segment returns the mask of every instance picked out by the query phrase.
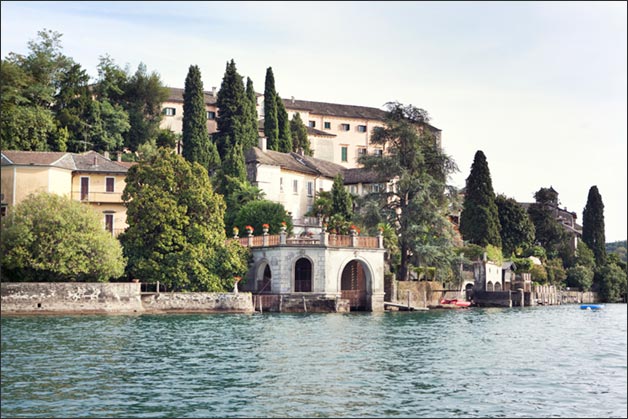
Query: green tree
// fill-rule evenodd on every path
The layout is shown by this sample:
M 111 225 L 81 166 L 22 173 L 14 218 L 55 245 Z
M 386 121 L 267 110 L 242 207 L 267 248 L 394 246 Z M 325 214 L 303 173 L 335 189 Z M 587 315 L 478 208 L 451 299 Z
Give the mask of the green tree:
M 599 193 L 597 186 L 592 186 L 589 190 L 586 206 L 583 211 L 582 239 L 593 252 L 595 256 L 596 263 L 599 267 L 605 265 L 607 256 L 606 252 L 605 241 L 604 206 L 601 195 Z
M 291 135 L 290 122 L 289 117 L 282 99 L 280 98 L 279 94 L 276 95 L 277 105 L 277 117 L 279 133 L 278 142 L 278 147 L 280 152 L 288 153 L 293 150 L 293 143 Z
M 627 288 L 627 278 L 626 271 L 621 269 L 621 267 L 614 263 L 608 263 L 597 270 L 595 277 L 595 280 L 601 300 L 603 301 L 610 302 L 617 302 L 621 300 L 622 296 L 626 294 Z
M 263 224 L 269 224 L 269 234 L 278 234 L 283 221 L 285 223 L 289 234 L 293 227 L 291 218 L 285 209 L 280 203 L 264 200 L 258 200 L 247 203 L 240 208 L 234 221 L 236 227 L 243 231 L 245 227 L 249 225 L 254 228 L 254 234 L 261 235 Z
M 162 118 L 162 104 L 168 97 L 168 90 L 163 84 L 158 73 L 154 72 L 148 73 L 145 64 L 140 63 L 136 71 L 128 80 L 125 86 L 125 93 L 126 109 L 129 115 L 130 128 L 127 134 L 126 145 L 133 150 L 137 150 L 140 145 L 150 140 L 154 140 L 158 136 L 160 122 Z
M 292 151 L 299 153 L 300 152 L 308 156 L 312 156 L 313 154 L 307 132 L 307 128 L 303 122 L 301 118 L 300 113 L 297 112 L 290 121 L 290 127 L 292 140 L 293 142 L 292 147 Z
M 264 96 L 264 134 L 267 139 L 267 145 L 268 149 L 278 151 L 279 149 L 279 128 L 277 102 L 277 95 L 275 89 L 275 82 L 272 67 L 268 67 L 266 72 Z
M 186 79 L 183 96 L 184 101 L 183 108 L 182 133 L 183 147 L 183 157 L 190 162 L 197 162 L 208 170 L 211 158 L 210 153 L 209 137 L 206 124 L 207 122 L 207 115 L 205 105 L 203 85 L 199 67 L 195 65 L 190 65 Z
M 350 220 L 352 216 L 353 212 L 352 198 L 348 191 L 345 189 L 342 174 L 337 174 L 334 179 L 331 192 L 332 204 L 332 213 L 341 216 L 345 220 Z
M 258 145 L 259 131 L 257 109 L 257 97 L 254 89 L 252 80 L 248 77 L 247 78 L 245 96 L 246 98 L 244 110 L 244 120 L 247 125 L 243 143 L 243 150 L 247 150 L 251 147 Z
M 498 209 L 499 221 L 501 228 L 500 233 L 503 253 L 506 255 L 519 254 L 518 249 L 525 250 L 534 244 L 534 238 L 535 232 L 534 225 L 525 209 L 512 198 L 508 198 L 503 195 L 496 195 L 495 202 Z
M 214 193 L 206 169 L 196 162 L 190 163 L 170 150 L 161 148 L 150 160 L 140 162 L 129 170 L 123 198 L 127 207 L 127 220 L 129 227 L 120 237 L 128 262 L 127 271 L 129 275 L 151 282 L 159 281 L 172 290 L 201 291 L 225 291 L 231 287 L 233 276 L 242 276 L 247 270 L 247 249 L 235 244 L 225 244 L 224 215 L 225 205 L 222 197 Z
M 580 289 L 582 291 L 589 291 L 593 282 L 594 273 L 592 269 L 589 267 L 581 265 L 576 265 L 566 270 L 567 281 L 566 283 L 568 287 Z
M 2 280 L 34 282 L 103 281 L 122 276 L 124 270 L 125 262 L 122 256 L 122 250 L 118 241 L 103 229 L 101 218 L 91 207 L 58 195 L 49 193 L 40 193 L 35 195 L 31 195 L 15 207 L 2 221 L 2 239 L 0 243 L 2 258 Z
M 460 217 L 460 231 L 464 239 L 472 243 L 484 246 L 491 244 L 501 248 L 500 222 L 488 164 L 484 153 L 479 149 L 475 155 L 470 174 L 466 181 L 466 189 L 463 207 Z
M 247 113 L 246 109 L 250 109 L 250 104 L 247 99 L 242 77 L 238 74 L 235 63 L 232 59 L 227 65 L 221 86 L 217 96 L 217 102 L 218 112 L 217 121 L 218 133 L 213 134 L 221 160 L 224 159 L 231 146 L 239 142 L 243 146 L 257 143 L 257 131 L 254 138 L 249 138 L 252 134 L 250 117 Z
M 443 153 L 437 141 L 425 126 L 429 120 L 428 114 L 424 110 L 394 102 L 387 104 L 388 110 L 384 127 L 374 128 L 371 140 L 372 144 L 385 146 L 387 152 L 382 156 L 361 156 L 360 161 L 367 170 L 372 170 L 384 179 L 397 179 L 393 189 L 373 196 L 379 201 L 387 222 L 394 227 L 399 238 L 400 259 L 397 277 L 402 280 L 408 280 L 409 266 L 411 262 L 416 266 L 426 265 L 437 267 L 449 267 L 454 256 L 453 251 L 454 229 L 448 217 L 449 194 L 445 194 L 447 177 L 457 169 L 452 159 Z
M 65 151 L 69 134 L 66 129 L 57 125 L 52 108 L 55 94 L 60 89 L 61 79 L 74 63 L 61 52 L 61 33 L 45 30 L 38 32 L 38 40 L 28 42 L 29 55 L 22 55 L 11 52 L 1 64 L 0 131 L 1 145 L 3 149 L 42 151 L 49 150 Z
M 530 205 L 528 209 L 528 213 L 535 226 L 535 242 L 542 246 L 546 250 L 548 258 L 556 258 L 560 254 L 566 254 L 565 249 L 569 248 L 568 236 L 565 230 L 556 219 L 554 215 L 554 211 L 558 205 L 558 193 L 551 188 L 542 188 L 534 194 L 536 202 Z
M 547 261 L 546 267 L 548 282 L 553 285 L 559 286 L 563 285 L 564 282 L 567 277 L 567 274 L 564 268 L 562 259 L 557 258 L 555 259 L 551 259 Z

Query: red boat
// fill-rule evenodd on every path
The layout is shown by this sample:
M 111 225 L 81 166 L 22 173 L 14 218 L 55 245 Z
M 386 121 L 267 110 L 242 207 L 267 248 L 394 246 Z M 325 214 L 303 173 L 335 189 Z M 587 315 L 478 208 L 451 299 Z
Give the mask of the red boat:
M 469 307 L 471 304 L 471 302 L 463 300 L 453 299 L 447 300 L 449 299 L 441 299 L 440 304 L 442 305 L 446 305 L 460 307 Z

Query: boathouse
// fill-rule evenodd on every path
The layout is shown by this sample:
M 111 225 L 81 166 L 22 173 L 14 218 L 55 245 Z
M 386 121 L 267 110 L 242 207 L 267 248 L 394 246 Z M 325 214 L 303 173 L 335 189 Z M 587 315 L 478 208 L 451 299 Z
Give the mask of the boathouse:
M 338 235 L 322 232 L 311 237 L 287 238 L 287 232 L 283 231 L 278 235 L 249 236 L 237 239 L 242 245 L 250 248 L 253 259 L 246 277 L 240 289 L 253 292 L 256 310 L 285 311 L 384 311 L 384 255 L 383 236 L 371 237 L 361 237 L 354 231 L 349 235 Z

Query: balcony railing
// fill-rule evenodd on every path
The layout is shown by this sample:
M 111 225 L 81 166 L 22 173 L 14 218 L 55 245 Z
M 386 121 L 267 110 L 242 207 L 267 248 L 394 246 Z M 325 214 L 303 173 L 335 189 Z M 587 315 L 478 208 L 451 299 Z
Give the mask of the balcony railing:
M 323 235 L 319 234 L 312 237 L 288 237 L 284 233 L 279 235 L 270 235 L 243 237 L 229 240 L 237 240 L 242 246 L 254 248 L 265 247 L 292 246 L 317 246 L 353 248 L 370 248 L 372 249 L 383 248 L 383 236 L 371 237 L 365 237 L 331 234 Z
M 122 203 L 122 192 L 94 192 L 84 193 L 80 191 L 73 191 L 72 194 L 72 199 L 84 202 L 95 202 L 118 203 Z

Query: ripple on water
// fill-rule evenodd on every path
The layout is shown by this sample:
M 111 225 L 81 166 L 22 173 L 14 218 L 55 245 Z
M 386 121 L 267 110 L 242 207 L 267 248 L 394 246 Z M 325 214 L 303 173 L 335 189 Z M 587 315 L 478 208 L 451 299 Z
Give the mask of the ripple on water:
M 589 313 L 573 305 L 519 309 L 470 309 L 411 313 L 200 315 L 2 317 L 2 416 L 57 417 L 476 417 L 626 417 L 626 305 L 609 305 L 603 310 Z

